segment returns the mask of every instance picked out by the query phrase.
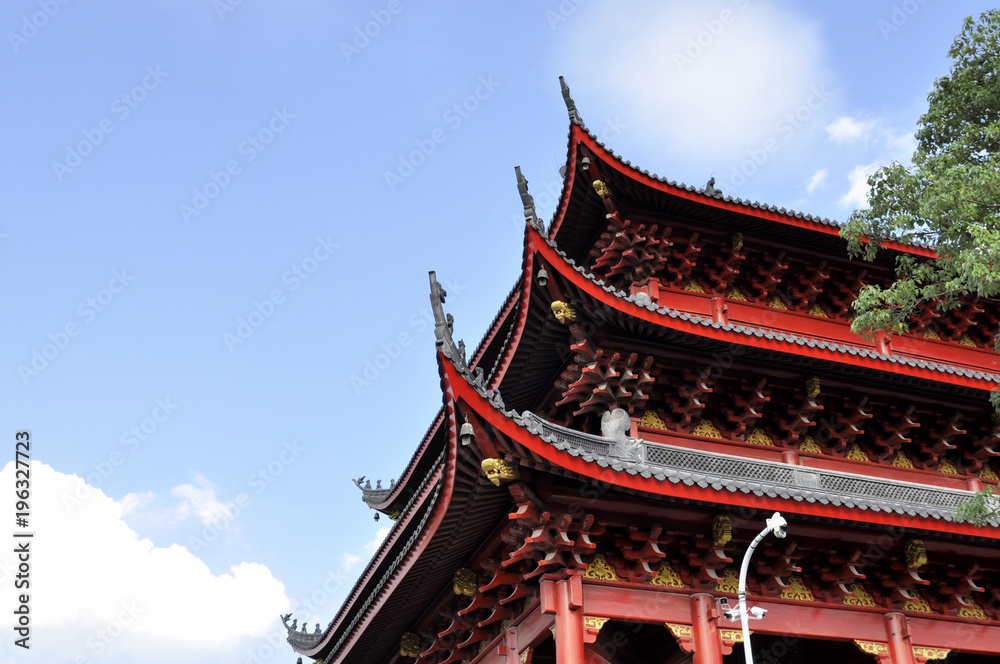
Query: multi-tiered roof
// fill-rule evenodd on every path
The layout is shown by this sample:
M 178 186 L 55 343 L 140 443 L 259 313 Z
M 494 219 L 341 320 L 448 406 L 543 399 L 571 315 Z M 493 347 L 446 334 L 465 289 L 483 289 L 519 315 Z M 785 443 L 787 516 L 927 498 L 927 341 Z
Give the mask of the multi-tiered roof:
M 715 614 L 714 597 L 733 595 L 737 562 L 769 512 L 780 509 L 792 525 L 788 541 L 768 543 L 750 577 L 750 594 L 770 615 L 754 627 L 758 633 L 840 640 L 842 644 L 817 649 L 807 638 L 795 648 L 836 658 L 863 651 L 901 661 L 931 660 L 944 652 L 1000 652 L 1000 567 L 995 526 L 982 529 L 951 521 L 958 504 L 998 477 L 990 459 L 1000 452 L 1000 423 L 991 417 L 987 396 L 1000 382 L 1000 362 L 991 344 L 1000 320 L 999 303 L 976 299 L 953 311 L 922 310 L 907 333 L 865 341 L 850 332 L 851 305 L 861 285 L 892 279 L 892 255 L 876 263 L 849 260 L 836 223 L 799 213 L 667 181 L 621 160 L 587 131 L 564 84 L 571 123 L 563 192 L 548 230 L 537 218 L 525 178 L 516 171 L 526 219 L 521 275 L 478 348 L 467 359 L 444 310 L 445 293 L 430 274 L 444 405 L 399 480 L 387 489 L 363 491 L 365 503 L 397 522 L 335 618 L 315 635 L 289 630 L 289 641 L 299 653 L 326 662 L 449 664 L 453 662 L 573 661 L 610 642 L 604 622 L 638 621 L 629 658 L 666 648 L 712 663 L 740 640 Z M 893 246 L 891 250 L 932 257 L 929 248 Z

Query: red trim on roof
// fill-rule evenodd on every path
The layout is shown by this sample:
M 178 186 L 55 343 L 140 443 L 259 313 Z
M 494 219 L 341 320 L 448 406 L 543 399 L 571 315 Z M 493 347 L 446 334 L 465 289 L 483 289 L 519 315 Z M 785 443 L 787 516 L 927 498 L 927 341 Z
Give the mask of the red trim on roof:
M 769 511 L 773 510 L 852 521 L 862 520 L 871 523 L 982 537 L 1000 538 L 1000 527 L 981 527 L 929 518 L 895 514 L 842 506 L 837 506 L 741 493 L 663 481 L 606 468 L 559 450 L 520 426 L 498 410 L 478 393 L 459 373 L 447 358 L 440 357 L 450 384 L 455 387 L 455 397 L 460 398 L 473 408 L 477 414 L 501 432 L 551 464 L 582 476 L 613 485 L 651 494 L 728 505 L 732 504 L 733 497 L 737 495 L 740 504 Z

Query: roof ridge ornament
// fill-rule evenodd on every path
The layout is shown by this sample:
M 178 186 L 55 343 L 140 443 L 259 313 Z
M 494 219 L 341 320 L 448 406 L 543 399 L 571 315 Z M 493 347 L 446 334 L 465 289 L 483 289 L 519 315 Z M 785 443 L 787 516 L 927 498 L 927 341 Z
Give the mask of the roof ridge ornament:
M 585 126 L 579 114 L 574 101 L 571 95 L 569 87 L 566 83 L 563 76 L 560 76 L 559 79 L 562 93 L 569 115 L 570 121 L 573 123 L 583 127 Z
M 463 340 L 456 346 L 452 336 L 454 319 L 451 314 L 444 315 L 443 306 L 448 292 L 437 282 L 435 271 L 429 271 L 429 276 L 431 288 L 430 299 L 435 322 L 435 329 L 436 345 L 447 358 L 452 361 L 461 372 L 468 374 L 469 370 L 465 357 L 465 348 Z
M 533 198 L 528 191 L 528 181 L 523 175 L 519 166 L 515 166 L 518 190 L 524 207 L 524 215 L 527 223 L 544 235 L 545 231 L 543 222 L 536 215 Z

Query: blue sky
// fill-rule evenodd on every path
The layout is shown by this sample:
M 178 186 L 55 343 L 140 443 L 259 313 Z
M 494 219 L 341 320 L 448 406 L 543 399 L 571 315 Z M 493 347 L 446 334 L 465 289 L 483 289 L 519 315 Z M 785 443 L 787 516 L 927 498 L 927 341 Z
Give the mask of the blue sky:
M 457 336 L 475 347 L 519 273 L 523 222 L 513 169 L 519 164 L 546 219 L 554 208 L 568 125 L 557 76 L 565 75 L 586 125 L 624 158 L 663 176 L 701 187 L 713 174 L 723 192 L 842 220 L 864 201 L 864 174 L 894 159 L 907 160 L 932 81 L 948 71 L 946 52 L 965 16 L 989 9 L 988 2 L 597 2 L 476 3 L 395 1 L 262 3 L 251 0 L 113 0 L 102 3 L 11 0 L 0 9 L 4 204 L 0 219 L 0 296 L 6 317 L 0 405 L 12 460 L 16 430 L 32 432 L 34 533 L 31 651 L 10 646 L 10 608 L 4 605 L 0 661 L 167 662 L 293 661 L 291 650 L 268 643 L 288 607 L 328 623 L 383 534 L 350 478 L 397 478 L 441 403 L 428 306 L 427 270 L 435 269 L 448 291 Z M 4 603 L 12 600 L 11 554 L 0 557 Z M 0 486 L 13 487 L 13 470 L 8 463 Z

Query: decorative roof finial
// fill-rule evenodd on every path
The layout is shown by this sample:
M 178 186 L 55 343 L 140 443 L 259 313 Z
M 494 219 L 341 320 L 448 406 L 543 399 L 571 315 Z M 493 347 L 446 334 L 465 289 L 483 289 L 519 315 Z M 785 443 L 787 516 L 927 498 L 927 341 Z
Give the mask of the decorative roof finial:
M 571 122 L 584 127 L 583 122 L 577 110 L 575 103 L 570 94 L 570 90 L 563 77 L 561 75 L 559 78 L 563 97 L 566 104 Z
M 517 178 L 518 189 L 524 208 L 524 214 L 527 222 L 533 227 L 541 233 L 544 233 L 544 226 L 535 213 L 533 198 L 528 192 L 528 183 L 521 171 L 519 166 L 515 166 L 515 170 Z
M 709 196 L 718 197 L 722 197 L 722 192 L 714 186 L 715 184 L 715 178 L 716 177 L 712 176 L 706 185 L 704 189 L 704 193 Z
M 462 371 L 468 371 L 465 359 L 452 338 L 453 318 L 449 313 L 446 317 L 442 306 L 445 301 L 447 294 L 443 287 L 437 282 L 435 272 L 430 270 L 429 275 L 431 288 L 430 299 L 435 322 L 436 345 L 446 357 L 450 360 Z

